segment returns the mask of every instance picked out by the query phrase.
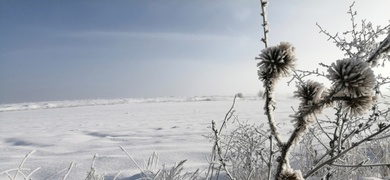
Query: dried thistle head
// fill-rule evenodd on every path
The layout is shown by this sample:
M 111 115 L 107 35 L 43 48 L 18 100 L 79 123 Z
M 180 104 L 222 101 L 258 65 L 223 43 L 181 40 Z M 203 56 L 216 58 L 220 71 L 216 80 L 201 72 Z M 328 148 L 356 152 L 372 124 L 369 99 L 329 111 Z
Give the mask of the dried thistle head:
M 338 95 L 348 96 L 355 97 L 368 95 L 372 94 L 373 89 L 376 84 L 376 79 L 374 74 L 368 63 L 360 60 L 350 59 L 341 59 L 343 60 L 338 60 L 334 63 L 328 68 L 328 73 L 327 77 L 333 82 L 333 89 L 338 92 Z
M 365 112 L 371 108 L 376 98 L 375 96 L 361 96 L 359 97 L 351 98 L 344 101 L 343 102 L 343 111 L 349 113 L 349 115 L 355 117 L 364 115 Z
M 319 101 L 328 93 L 323 85 L 323 84 L 313 81 L 310 80 L 306 82 L 298 85 L 297 86 L 297 91 L 294 92 L 294 97 L 298 97 L 301 101 L 301 105 L 310 105 Z
M 258 73 L 259 79 L 263 81 L 268 80 L 276 80 L 281 77 L 285 77 L 289 75 L 292 69 L 294 69 L 296 60 L 294 52 L 294 48 L 291 44 L 286 42 L 281 42 L 278 46 L 274 46 L 264 49 L 261 53 L 256 59 L 261 61 L 257 65 L 259 68 Z

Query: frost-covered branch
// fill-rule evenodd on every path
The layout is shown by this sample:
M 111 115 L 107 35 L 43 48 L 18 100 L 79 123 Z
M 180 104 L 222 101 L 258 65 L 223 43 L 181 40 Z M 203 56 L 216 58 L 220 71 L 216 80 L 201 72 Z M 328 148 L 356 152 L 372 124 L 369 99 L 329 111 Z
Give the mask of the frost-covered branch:
M 386 53 L 390 51 L 390 32 L 387 37 L 383 40 L 373 53 L 371 54 L 367 60 L 368 63 L 369 61 L 369 63 L 374 61 L 379 56 L 383 53 Z
M 353 165 L 343 164 L 339 164 L 333 163 L 330 165 L 334 166 L 343 167 L 351 168 L 349 167 L 371 167 L 386 166 L 390 166 L 390 163 L 386 163 L 374 164 L 359 164 Z
M 340 48 L 349 58 L 353 58 L 365 61 L 371 64 L 373 67 L 377 65 L 379 59 L 388 60 L 390 61 L 390 55 L 385 52 L 389 52 L 390 46 L 390 38 L 389 40 L 390 32 L 390 24 L 384 27 L 378 26 L 375 29 L 369 21 L 367 24 L 366 20 L 361 20 L 361 28 L 359 29 L 356 22 L 356 18 L 357 12 L 353 10 L 354 2 L 349 8 L 348 14 L 350 14 L 351 20 L 351 30 L 343 32 L 344 37 L 340 37 L 338 33 L 332 35 L 324 29 L 317 23 L 321 33 L 325 34 L 328 38 L 328 40 L 333 40 L 336 46 Z M 387 36 L 382 42 L 378 43 L 377 40 L 382 34 Z M 347 40 L 346 35 L 351 35 L 351 40 Z
M 306 178 L 310 176 L 317 171 L 326 165 L 328 165 L 334 162 L 334 161 L 361 144 L 365 142 L 373 140 L 374 138 L 375 137 L 380 134 L 386 130 L 390 128 L 390 125 L 386 125 L 388 126 L 385 126 L 380 129 L 375 133 L 374 133 L 367 137 L 357 142 L 352 144 L 352 146 L 344 150 L 332 158 L 331 158 L 324 162 L 320 164 L 315 167 L 305 175 L 304 174 L 304 178 Z
M 347 46 L 345 42 L 345 38 L 343 41 L 338 35 L 338 33 L 337 33 L 334 35 L 332 35 L 321 27 L 317 22 L 316 24 L 318 28 L 319 26 L 320 32 L 318 33 L 322 33 L 328 36 L 328 42 L 329 40 L 333 40 L 333 41 L 336 45 L 338 47 L 342 50 L 345 51 L 348 56 L 351 57 L 353 56 L 353 53 L 352 53 L 350 48 L 348 47 Z
M 221 135 L 222 129 L 222 128 L 226 127 L 226 123 L 231 119 L 234 114 L 234 109 L 233 111 L 236 102 L 236 98 L 238 97 L 242 97 L 242 95 L 240 94 L 236 94 L 234 97 L 233 102 L 231 107 L 225 115 L 225 117 L 221 126 L 218 132 L 218 135 Z
M 212 129 L 214 133 L 215 137 L 214 152 L 215 153 L 218 155 L 220 164 L 224 169 L 226 173 L 230 179 L 234 179 L 232 175 L 231 174 L 228 169 L 224 158 L 222 154 L 222 147 L 221 147 L 219 139 L 220 139 L 220 133 L 216 128 L 215 122 L 213 120 L 212 125 Z

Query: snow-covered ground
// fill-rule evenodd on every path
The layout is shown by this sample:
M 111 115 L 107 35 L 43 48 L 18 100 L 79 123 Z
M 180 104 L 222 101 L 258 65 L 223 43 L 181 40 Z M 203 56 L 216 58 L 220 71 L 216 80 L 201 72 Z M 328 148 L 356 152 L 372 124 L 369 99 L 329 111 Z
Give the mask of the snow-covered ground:
M 184 166 L 186 171 L 193 171 L 198 168 L 202 171 L 208 167 L 207 159 L 212 149 L 212 144 L 203 136 L 211 133 L 210 125 L 212 120 L 220 124 L 232 103 L 233 97 L 212 96 L 210 97 L 174 97 L 139 99 L 92 100 L 7 104 L 0 105 L 0 173 L 9 169 L 18 168 L 24 156 L 32 150 L 37 150 L 27 160 L 23 166 L 32 170 L 41 167 L 31 178 L 36 179 L 43 179 L 57 173 L 66 168 L 74 161 L 75 165 L 67 179 L 85 179 L 90 168 L 93 156 L 98 154 L 95 164 L 97 171 L 105 174 L 106 179 L 112 179 L 118 171 L 122 171 L 120 179 L 128 179 L 140 172 L 136 166 L 118 146 L 123 146 L 140 166 L 155 152 L 159 155 L 160 165 L 173 166 L 175 162 L 188 159 Z M 247 121 L 260 124 L 266 121 L 263 111 L 263 100 L 256 97 L 247 97 L 236 100 L 236 114 L 241 121 Z M 276 109 L 277 117 L 279 122 L 289 123 L 288 115 L 292 114 L 291 105 L 297 105 L 298 100 L 287 97 L 279 97 L 278 109 Z M 62 179 L 66 172 L 65 171 L 49 179 Z M 0 179 L 7 179 L 6 175 L 2 174 Z

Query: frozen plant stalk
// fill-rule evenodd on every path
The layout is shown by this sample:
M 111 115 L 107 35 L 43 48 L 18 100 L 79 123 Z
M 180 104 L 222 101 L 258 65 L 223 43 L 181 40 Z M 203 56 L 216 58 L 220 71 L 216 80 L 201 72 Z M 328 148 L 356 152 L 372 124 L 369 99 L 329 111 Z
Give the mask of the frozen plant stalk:
M 276 123 L 273 116 L 274 105 L 273 96 L 274 86 L 279 78 L 288 76 L 295 66 L 295 62 L 296 60 L 294 52 L 294 48 L 291 44 L 286 42 L 281 42 L 278 46 L 274 46 L 264 49 L 256 59 L 261 61 L 256 65 L 259 67 L 258 74 L 260 80 L 263 81 L 263 86 L 265 87 L 265 91 L 264 95 L 266 100 L 265 107 L 264 106 L 266 116 L 267 116 L 271 131 L 272 135 L 276 140 L 279 146 L 283 144 L 278 131 L 276 127 Z

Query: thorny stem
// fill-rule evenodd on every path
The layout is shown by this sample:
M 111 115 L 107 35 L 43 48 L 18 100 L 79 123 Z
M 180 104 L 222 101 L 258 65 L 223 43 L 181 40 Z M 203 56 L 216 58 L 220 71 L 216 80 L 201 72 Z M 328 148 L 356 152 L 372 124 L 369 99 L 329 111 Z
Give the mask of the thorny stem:
M 262 23 L 263 28 L 264 38 L 261 39 L 265 46 L 265 48 L 268 48 L 268 35 L 267 35 L 269 31 L 268 26 L 267 16 L 266 11 L 266 7 L 268 3 L 267 0 L 260 0 L 262 12 L 261 14 L 263 21 L 263 25 Z
M 273 140 L 272 136 L 269 136 L 270 144 L 270 154 L 268 166 L 269 167 L 268 170 L 268 180 L 271 180 L 272 166 L 273 152 L 274 154 L 273 149 Z
M 268 123 L 269 123 L 272 135 L 276 140 L 278 145 L 281 147 L 283 144 L 282 140 L 280 138 L 279 133 L 275 124 L 274 119 L 273 113 L 275 106 L 274 108 L 273 101 L 273 95 L 272 91 L 270 87 L 270 81 L 265 81 L 266 87 L 265 96 L 266 100 L 265 103 L 265 107 L 264 107 L 266 112 L 265 112 L 268 119 Z

